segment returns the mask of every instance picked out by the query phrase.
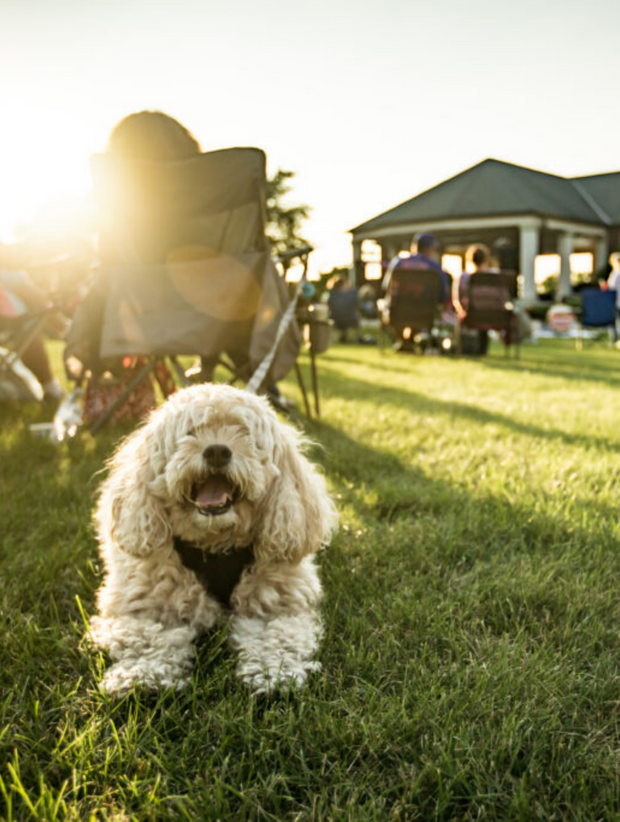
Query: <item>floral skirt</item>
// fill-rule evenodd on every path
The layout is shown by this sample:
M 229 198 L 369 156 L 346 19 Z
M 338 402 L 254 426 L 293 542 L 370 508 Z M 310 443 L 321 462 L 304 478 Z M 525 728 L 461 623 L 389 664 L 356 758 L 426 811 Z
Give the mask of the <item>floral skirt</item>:
M 144 377 L 112 415 L 110 422 L 143 421 L 157 405 L 153 376 L 159 384 L 165 397 L 176 391 L 176 386 L 170 373 L 163 363 L 158 363 L 153 374 L 149 374 Z M 111 379 L 103 378 L 98 379 L 92 378 L 88 380 L 84 398 L 83 415 L 83 424 L 89 424 L 100 418 L 125 390 L 145 364 L 145 359 L 137 358 L 126 367 L 121 377 Z

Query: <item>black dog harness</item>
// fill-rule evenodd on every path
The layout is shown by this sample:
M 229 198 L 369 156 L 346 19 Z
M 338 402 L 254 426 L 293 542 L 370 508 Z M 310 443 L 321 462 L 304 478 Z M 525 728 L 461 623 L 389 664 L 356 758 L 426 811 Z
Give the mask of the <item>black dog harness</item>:
M 240 578 L 244 569 L 254 562 L 253 547 L 233 548 L 229 552 L 220 554 L 213 554 L 203 550 L 192 543 L 175 537 L 174 546 L 184 566 L 194 572 L 205 591 L 226 607 L 230 607 L 230 597 Z

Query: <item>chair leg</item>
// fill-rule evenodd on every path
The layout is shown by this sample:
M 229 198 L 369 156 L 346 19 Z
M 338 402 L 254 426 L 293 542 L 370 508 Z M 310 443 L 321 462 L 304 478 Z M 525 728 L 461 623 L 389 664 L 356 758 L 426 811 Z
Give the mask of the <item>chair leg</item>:
M 306 414 L 309 419 L 311 419 L 312 415 L 310 406 L 303 378 L 298 360 L 295 363 L 295 371 L 298 382 L 302 395 L 304 403 Z
M 219 365 L 226 369 L 230 372 L 232 376 L 227 382 L 228 385 L 233 386 L 242 379 L 242 375 L 239 373 L 239 369 L 232 363 L 222 357 L 217 360 L 216 366 Z
M 316 417 L 320 418 L 319 389 L 315 354 L 312 347 L 310 347 L 311 376 L 313 395 L 314 393 L 315 409 Z
M 186 376 L 184 371 L 176 356 L 172 356 L 168 359 L 170 359 L 171 363 L 179 381 L 183 387 L 186 387 L 192 385 L 192 381 Z
M 15 349 L 15 354 L 17 359 L 21 359 L 23 355 L 38 334 L 44 329 L 47 317 L 46 314 L 32 319 L 30 327 L 25 331 L 24 336 L 20 339 L 19 344 Z

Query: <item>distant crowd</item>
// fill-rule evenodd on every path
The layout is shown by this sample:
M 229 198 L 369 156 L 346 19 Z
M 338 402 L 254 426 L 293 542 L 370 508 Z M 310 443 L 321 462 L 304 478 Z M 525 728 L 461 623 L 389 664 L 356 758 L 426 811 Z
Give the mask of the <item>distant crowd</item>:
M 375 329 L 382 324 L 388 326 L 394 282 L 399 272 L 422 270 L 436 272 L 439 284 L 438 308 L 443 326 L 458 328 L 465 342 L 469 333 L 469 353 L 485 354 L 488 347 L 488 331 L 483 328 L 467 331 L 467 322 L 471 309 L 472 284 L 479 274 L 502 274 L 489 248 L 479 242 L 466 250 L 464 271 L 455 279 L 442 267 L 439 243 L 433 234 L 423 233 L 414 237 L 409 253 L 400 254 L 387 263 L 381 280 L 358 287 L 347 274 L 332 275 L 321 298 L 327 305 L 340 342 L 376 343 Z M 7 245 L 0 243 L 0 359 L 3 342 L 3 324 L 34 316 L 43 320 L 20 350 L 21 360 L 41 384 L 44 398 L 59 401 L 63 395 L 63 389 L 51 366 L 45 344 L 45 336 L 64 337 L 70 324 L 61 309 L 31 276 L 32 262 L 24 245 Z M 117 363 L 101 362 L 97 345 L 101 332 L 106 283 L 99 271 L 119 263 L 117 246 L 104 237 L 99 243 L 99 267 L 92 265 L 89 287 L 74 295 L 74 307 L 83 301 L 77 313 L 81 323 L 73 323 L 64 365 L 70 377 L 86 381 L 86 414 L 91 406 L 94 414 L 112 402 L 141 366 L 141 357 L 125 358 Z M 201 149 L 193 135 L 177 121 L 159 112 L 141 112 L 124 119 L 115 127 L 109 139 L 108 154 L 123 161 L 147 160 L 156 164 L 199 157 Z M 515 324 L 504 334 L 518 338 L 527 336 L 529 319 L 521 308 L 515 292 L 510 302 Z M 601 283 L 601 288 L 616 291 L 617 309 L 620 314 L 620 255 L 619 251 L 609 258 L 611 270 L 608 280 Z M 141 416 L 155 404 L 154 387 L 148 386 L 135 401 L 139 404 L 129 412 Z M 199 378 L 211 380 L 220 355 L 216 353 L 211 356 L 203 356 L 199 364 Z M 243 370 L 249 352 L 237 349 L 225 352 L 237 368 Z M 285 403 L 274 380 L 267 382 L 265 390 L 275 404 Z M 395 335 L 395 346 L 407 346 L 400 328 Z M 79 333 L 81 365 L 76 354 Z M 150 215 L 144 214 L 146 225 Z

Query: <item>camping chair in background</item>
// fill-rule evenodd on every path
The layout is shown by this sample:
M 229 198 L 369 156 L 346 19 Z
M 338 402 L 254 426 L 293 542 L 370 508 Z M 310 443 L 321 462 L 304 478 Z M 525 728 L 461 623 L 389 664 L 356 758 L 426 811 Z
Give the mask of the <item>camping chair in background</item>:
M 600 329 L 605 328 L 609 329 L 612 345 L 617 341 L 616 318 L 616 298 L 617 292 L 613 290 L 602 290 L 598 288 L 586 288 L 581 290 L 582 307 L 580 319 L 581 332 L 585 329 Z M 583 333 L 576 338 L 576 349 L 583 350 Z
M 310 409 L 297 362 L 301 339 L 291 306 L 291 295 L 270 258 L 270 248 L 265 236 L 265 153 L 251 147 L 211 152 L 180 161 L 161 163 L 98 155 L 92 161 L 95 199 L 100 213 L 101 272 L 79 309 L 67 339 L 66 361 L 71 361 L 71 374 L 102 374 L 125 358 L 140 358 L 141 364 L 121 395 L 89 428 L 96 432 L 144 380 L 152 376 L 167 357 L 182 384 L 187 381 L 176 357 L 190 355 L 225 361 L 233 380 L 248 381 L 262 363 L 269 361 L 256 390 L 274 383 L 295 367 L 308 413 Z M 295 252 L 306 264 L 310 249 Z M 286 312 L 288 323 L 281 323 Z
M 478 272 L 469 280 L 469 302 L 467 316 L 459 323 L 457 351 L 462 354 L 462 329 L 485 331 L 493 330 L 501 332 L 506 356 L 508 355 L 510 346 L 514 346 L 516 358 L 519 358 L 519 342 L 517 330 L 516 300 L 518 293 L 517 274 L 512 272 Z
M 41 333 L 53 308 L 46 308 L 40 311 L 18 314 L 14 311 L 13 306 L 5 291 L 0 287 L 0 385 L 0 398 L 19 400 L 41 400 L 43 396 L 43 389 L 32 373 L 25 367 L 21 361 L 23 355 L 37 335 Z
M 389 330 L 396 341 L 413 344 L 418 336 L 426 332 L 431 337 L 436 322 L 440 314 L 442 287 L 440 272 L 434 269 L 409 269 L 396 267 L 393 272 L 386 298 L 387 304 L 381 323 L 381 350 L 383 351 L 385 334 Z

